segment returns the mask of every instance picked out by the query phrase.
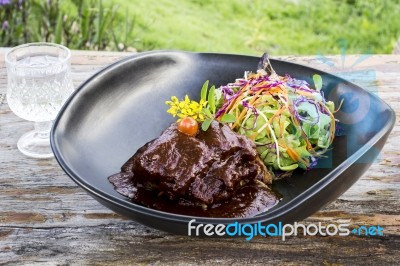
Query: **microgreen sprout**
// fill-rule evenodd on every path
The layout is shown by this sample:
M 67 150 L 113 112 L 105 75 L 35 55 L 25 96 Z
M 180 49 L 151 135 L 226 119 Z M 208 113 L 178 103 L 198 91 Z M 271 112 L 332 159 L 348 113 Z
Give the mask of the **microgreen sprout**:
M 209 87 L 209 81 L 205 82 L 201 89 L 199 102 L 191 100 L 187 95 L 183 101 L 179 101 L 175 96 L 165 103 L 170 106 L 169 113 L 181 119 L 185 117 L 191 117 L 202 123 L 200 128 L 205 132 L 214 120 L 228 124 L 231 129 L 246 136 L 254 141 L 261 159 L 270 170 L 290 172 L 297 168 L 308 169 L 315 167 L 318 158 L 322 156 L 328 150 L 334 139 L 337 120 L 332 116 L 335 111 L 334 103 L 324 98 L 322 77 L 316 74 L 312 77 L 314 84 L 313 88 L 304 80 L 299 80 L 288 75 L 282 76 L 278 75 L 273 68 L 266 53 L 261 59 L 257 72 L 246 71 L 243 78 L 236 79 L 235 82 L 217 87 L 213 86 Z

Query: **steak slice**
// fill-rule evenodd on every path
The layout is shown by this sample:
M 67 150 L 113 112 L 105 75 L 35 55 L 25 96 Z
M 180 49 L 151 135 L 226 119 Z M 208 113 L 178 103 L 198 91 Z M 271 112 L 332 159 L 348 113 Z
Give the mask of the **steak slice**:
M 138 150 L 121 168 L 121 174 L 125 174 L 135 186 L 144 188 L 164 194 L 171 200 L 182 199 L 201 205 L 209 205 L 224 201 L 232 197 L 238 189 L 257 180 L 267 184 L 271 183 L 271 175 L 258 157 L 254 143 L 245 137 L 234 132 L 226 125 L 213 121 L 208 131 L 200 131 L 194 138 L 178 131 L 176 123 L 171 124 L 158 138 L 148 143 Z M 118 183 L 116 177 L 108 179 L 116 186 L 118 192 Z

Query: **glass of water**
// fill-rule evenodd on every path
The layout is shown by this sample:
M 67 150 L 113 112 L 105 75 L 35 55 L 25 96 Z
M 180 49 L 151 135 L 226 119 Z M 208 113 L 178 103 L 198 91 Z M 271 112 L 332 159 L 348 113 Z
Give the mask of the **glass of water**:
M 30 157 L 39 158 L 49 158 L 53 156 L 50 144 L 49 136 L 52 123 L 61 107 L 74 90 L 70 73 L 70 63 L 71 53 L 69 49 L 61 45 L 49 43 L 30 43 L 15 47 L 5 54 L 5 59 L 8 78 L 7 97 L 7 101 L 11 110 L 18 116 L 26 120 L 34 121 L 34 130 L 23 135 L 18 141 L 17 145 L 19 150 L 24 154 Z

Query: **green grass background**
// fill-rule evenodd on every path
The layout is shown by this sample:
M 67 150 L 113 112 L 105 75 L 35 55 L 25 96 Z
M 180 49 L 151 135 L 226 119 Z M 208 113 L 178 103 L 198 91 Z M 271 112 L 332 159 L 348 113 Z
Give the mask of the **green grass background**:
M 391 53 L 397 41 L 400 37 L 400 0 L 320 0 L 284 0 L 280 1 L 264 0 L 221 0 L 217 1 L 207 0 L 114 0 L 120 4 L 119 13 L 123 15 L 127 14 L 136 20 L 133 32 L 128 37 L 128 43 L 140 51 L 156 49 L 174 49 L 194 51 L 236 53 L 258 55 L 266 51 L 275 55 L 291 54 L 295 55 L 320 53 L 329 54 L 340 54 L 340 42 L 347 44 L 347 53 Z

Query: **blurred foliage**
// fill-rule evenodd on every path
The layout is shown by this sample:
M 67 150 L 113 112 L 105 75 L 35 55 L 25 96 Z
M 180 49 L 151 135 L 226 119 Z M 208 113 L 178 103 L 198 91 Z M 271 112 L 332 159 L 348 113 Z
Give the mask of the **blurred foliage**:
M 124 50 L 132 44 L 132 38 L 134 26 L 134 19 L 118 13 L 120 5 L 105 5 L 102 0 L 49 0 L 45 1 L 41 0 L 34 0 L 28 1 L 14 0 L 7 4 L 0 4 L 0 17 L 3 22 L 9 25 L 8 27 L 3 27 L 1 33 L 1 46 L 14 46 L 22 43 L 31 42 L 51 42 L 60 43 L 65 45 L 72 49 L 111 50 Z
M 172 2 L 168 0 L 149 0 L 145 1 L 135 0 L 126 1 L 122 0 L 114 0 L 130 9 L 130 13 L 136 13 L 137 32 L 141 39 L 137 46 L 138 50 L 157 49 L 180 49 L 194 51 L 202 51 L 236 53 L 259 55 L 266 51 L 274 55 L 285 54 L 338 54 L 340 50 L 339 40 L 345 39 L 347 43 L 347 53 L 391 53 L 396 42 L 400 37 L 400 0 L 269 0 L 176 0 Z
M 28 3 L 21 1 L 0 1 L 0 20 L 1 26 L 0 41 L 0 45 L 5 46 L 11 46 L 29 41 L 29 35 L 27 30 L 25 26 L 27 23 L 27 18 L 28 14 L 27 11 L 27 7 Z
M 1 0 L 0 5 L 0 22 L 2 26 L 0 34 L 0 45 L 5 46 L 12 46 L 23 43 L 37 41 L 45 41 L 61 43 L 73 49 L 110 50 L 129 50 L 132 46 L 141 51 L 156 49 L 174 49 L 195 51 L 235 53 L 259 55 L 265 51 L 275 55 L 284 54 L 336 54 L 340 52 L 339 40 L 345 40 L 347 45 L 347 53 L 391 53 L 400 35 L 400 0 L 283 0 L 279 1 L 269 0 L 146 0 L 111 0 L 107 1 L 97 0 Z

